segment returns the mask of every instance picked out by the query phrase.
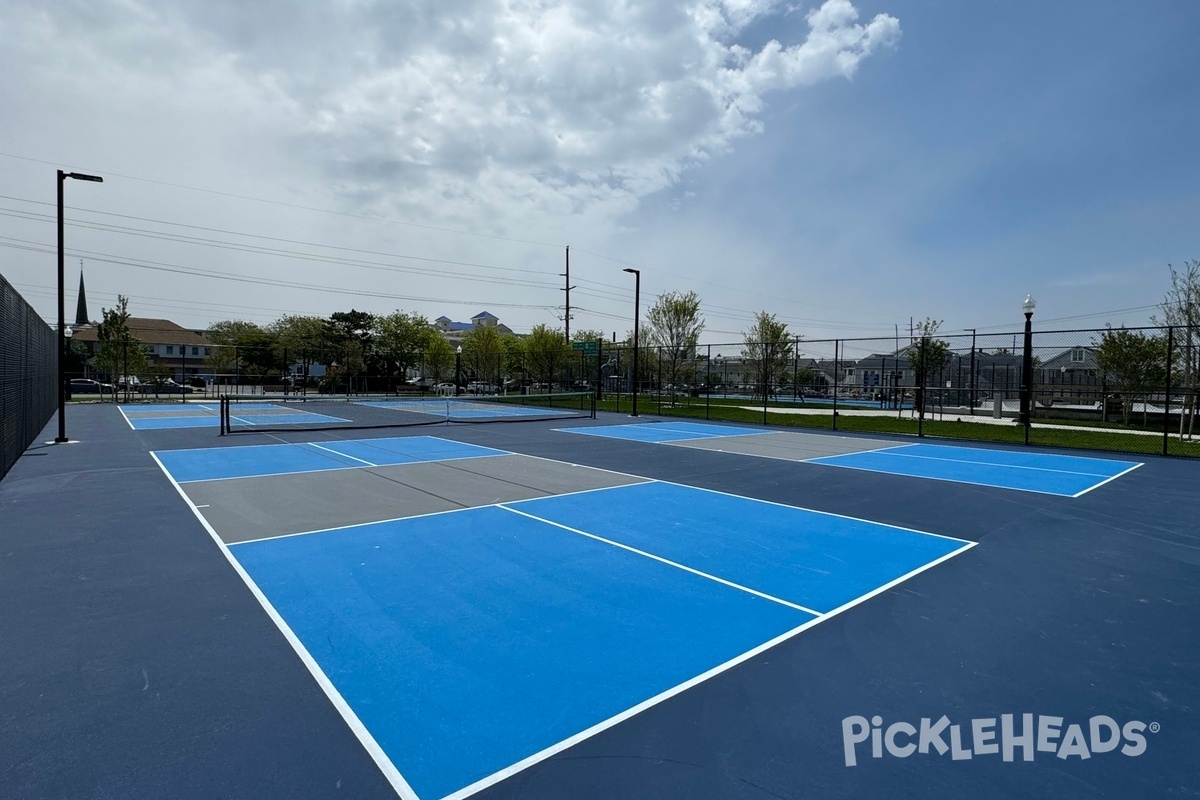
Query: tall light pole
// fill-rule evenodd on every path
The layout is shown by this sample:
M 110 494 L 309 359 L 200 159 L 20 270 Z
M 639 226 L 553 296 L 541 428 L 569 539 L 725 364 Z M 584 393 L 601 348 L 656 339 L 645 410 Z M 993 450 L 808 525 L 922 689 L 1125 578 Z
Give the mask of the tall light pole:
M 640 346 L 639 335 L 640 301 L 640 269 L 625 268 L 623 272 L 635 274 L 635 299 L 633 373 L 632 386 L 632 417 L 638 417 L 637 405 L 638 393 L 638 362 Z
M 58 433 L 54 443 L 65 443 L 69 441 L 66 435 L 65 418 L 66 383 L 65 371 L 66 351 L 66 329 L 64 315 L 65 294 L 64 267 L 64 181 L 68 178 L 94 182 L 103 182 L 102 177 L 78 173 L 68 173 L 57 169 L 57 271 L 58 293 L 58 367 L 57 372 L 58 394 Z
M 976 380 L 975 361 L 976 345 L 976 328 L 963 329 L 972 333 L 972 342 L 970 356 L 970 412 L 973 416 L 975 411 L 977 383 Z
M 460 395 L 461 391 L 461 362 L 462 346 L 458 345 L 456 349 L 456 366 L 455 389 L 454 393 L 456 397 Z
M 1028 294 L 1022 305 L 1025 318 L 1023 364 L 1020 388 L 1020 423 L 1025 429 L 1026 444 L 1028 439 L 1028 432 L 1031 420 L 1032 388 L 1032 338 L 1031 319 L 1037 302 Z

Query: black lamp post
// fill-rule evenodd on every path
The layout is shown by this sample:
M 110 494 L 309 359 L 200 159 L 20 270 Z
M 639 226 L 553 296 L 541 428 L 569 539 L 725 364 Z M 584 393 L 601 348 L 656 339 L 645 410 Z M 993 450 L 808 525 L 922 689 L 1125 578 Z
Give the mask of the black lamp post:
M 69 441 L 66 435 L 65 418 L 66 385 L 65 362 L 67 357 L 66 344 L 66 329 L 64 315 L 65 294 L 64 279 L 64 181 L 69 178 L 93 182 L 103 182 L 102 177 L 78 173 L 68 173 L 57 169 L 57 254 L 58 300 L 58 367 L 57 371 L 58 393 L 58 433 L 54 443 L 65 443 Z
M 1026 428 L 1026 440 L 1028 437 L 1028 430 L 1031 420 L 1032 390 L 1032 338 L 1031 319 L 1037 302 L 1028 294 L 1022 305 L 1025 318 L 1023 358 L 1023 364 L 1020 388 L 1020 424 Z
M 634 340 L 632 395 L 632 411 L 631 416 L 638 417 L 637 405 L 638 395 L 638 362 L 640 346 L 639 337 L 640 297 L 640 269 L 626 268 L 622 271 L 635 274 L 635 295 Z
M 459 396 L 461 392 L 461 362 L 462 346 L 458 345 L 456 349 L 456 366 L 455 389 L 455 397 Z

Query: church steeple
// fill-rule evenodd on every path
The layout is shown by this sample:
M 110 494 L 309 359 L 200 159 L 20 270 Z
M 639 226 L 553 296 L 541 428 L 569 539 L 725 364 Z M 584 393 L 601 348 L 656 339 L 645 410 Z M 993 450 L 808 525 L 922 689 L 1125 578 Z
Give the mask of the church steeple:
M 83 326 L 89 324 L 86 300 L 83 271 L 83 263 L 81 259 L 81 268 L 75 324 L 77 326 Z

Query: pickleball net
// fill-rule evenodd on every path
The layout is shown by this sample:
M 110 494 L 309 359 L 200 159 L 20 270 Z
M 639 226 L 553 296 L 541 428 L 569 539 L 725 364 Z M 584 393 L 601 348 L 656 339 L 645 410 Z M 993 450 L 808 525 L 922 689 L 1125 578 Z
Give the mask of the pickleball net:
M 595 397 L 590 391 L 542 394 L 440 397 L 418 397 L 399 395 L 331 395 L 222 396 L 220 404 L 221 435 L 249 432 L 266 433 L 305 430 L 379 429 L 427 425 L 504 423 L 595 418 Z

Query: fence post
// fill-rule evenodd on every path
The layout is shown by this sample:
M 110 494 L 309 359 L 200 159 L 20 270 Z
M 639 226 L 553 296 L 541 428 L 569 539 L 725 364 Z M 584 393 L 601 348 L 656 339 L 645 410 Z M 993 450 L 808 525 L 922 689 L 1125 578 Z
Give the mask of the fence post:
M 623 348 L 619 346 L 616 349 L 616 355 L 614 363 L 614 373 L 617 378 L 615 384 L 616 388 L 615 395 L 615 412 L 620 413 L 620 400 L 625 381 L 621 358 L 623 352 Z
M 1163 418 L 1163 432 L 1162 453 L 1163 457 L 1169 455 L 1170 410 L 1171 406 L 1173 354 L 1173 326 L 1168 326 L 1167 331 L 1166 378 Z
M 656 350 L 656 359 L 658 366 L 658 370 L 656 396 L 657 414 L 662 415 L 662 349 L 661 347 Z
M 834 374 L 833 397 L 833 407 L 832 430 L 836 431 L 838 419 L 837 416 L 837 401 L 839 392 L 840 378 L 839 353 L 840 340 L 834 339 Z
M 710 420 L 710 404 L 712 389 L 712 345 L 707 345 L 706 369 L 707 373 L 705 381 L 705 419 Z
M 798 382 L 799 336 L 794 338 L 793 351 L 793 372 L 792 376 L 793 390 L 793 404 L 798 400 Z

